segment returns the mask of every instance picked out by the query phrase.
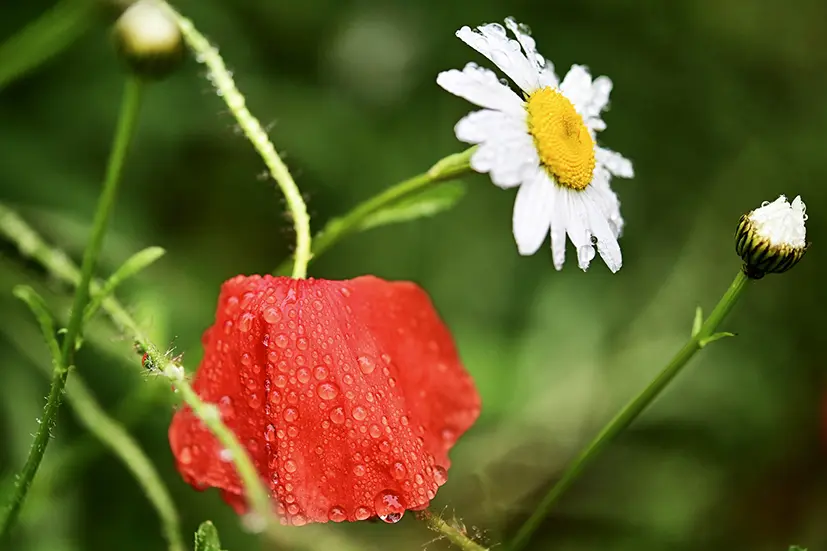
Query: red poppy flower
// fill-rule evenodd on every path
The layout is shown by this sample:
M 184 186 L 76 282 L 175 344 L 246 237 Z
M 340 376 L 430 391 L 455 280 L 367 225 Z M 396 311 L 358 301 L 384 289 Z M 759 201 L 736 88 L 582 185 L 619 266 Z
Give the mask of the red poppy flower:
M 447 478 L 448 452 L 458 437 L 472 425 L 480 411 L 480 398 L 470 377 L 461 364 L 451 336 L 422 289 L 409 282 L 388 282 L 369 275 L 346 281 L 298 280 L 284 277 L 238 276 L 223 284 L 214 325 L 202 337 L 205 354 L 194 381 L 194 389 L 203 400 L 218 404 L 224 421 L 246 447 L 270 491 L 283 522 L 298 525 L 315 522 L 364 520 L 374 515 L 393 523 L 407 510 L 424 509 Z M 187 407 L 176 412 L 168 434 L 182 477 L 197 488 L 219 487 L 225 500 L 241 512 L 247 510 L 241 485 L 227 454 Z

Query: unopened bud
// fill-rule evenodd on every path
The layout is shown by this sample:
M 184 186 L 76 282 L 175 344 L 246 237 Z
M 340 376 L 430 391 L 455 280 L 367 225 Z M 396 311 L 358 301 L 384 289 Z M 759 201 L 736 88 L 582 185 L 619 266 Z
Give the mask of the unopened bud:
M 154 0 L 138 0 L 129 6 L 118 19 L 115 25 L 115 36 L 119 52 L 134 72 L 143 77 L 153 79 L 164 78 L 176 68 L 182 60 L 184 52 L 182 36 L 176 23 L 160 4 Z
M 793 267 L 803 256 L 807 249 L 805 222 L 807 218 L 805 204 L 798 195 L 790 204 L 783 195 L 773 202 L 764 202 L 761 207 L 741 217 L 736 233 L 736 251 L 743 260 L 745 274 L 754 279 L 758 279 L 769 273 L 782 273 Z

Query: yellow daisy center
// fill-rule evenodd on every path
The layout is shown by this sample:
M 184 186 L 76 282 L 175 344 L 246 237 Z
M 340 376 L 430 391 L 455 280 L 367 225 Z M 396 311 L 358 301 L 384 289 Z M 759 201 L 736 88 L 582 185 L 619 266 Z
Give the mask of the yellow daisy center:
M 572 103 L 561 93 L 549 87 L 544 87 L 530 94 L 527 99 L 528 127 L 533 138 L 542 164 L 558 183 L 576 190 L 583 190 L 591 183 L 595 164 L 595 144 L 581 116 L 576 111 Z

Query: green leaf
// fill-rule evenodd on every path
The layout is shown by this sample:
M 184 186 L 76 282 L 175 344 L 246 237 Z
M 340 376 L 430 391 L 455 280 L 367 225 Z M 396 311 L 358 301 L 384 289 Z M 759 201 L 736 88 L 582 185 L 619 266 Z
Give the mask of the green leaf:
M 195 534 L 195 540 L 194 551 L 222 551 L 219 536 L 217 529 L 211 521 L 204 521 L 199 527 Z
M 699 347 L 703 348 L 709 344 L 723 338 L 730 337 L 735 337 L 736 335 L 730 332 L 720 332 L 716 333 L 704 338 L 699 341 Z
M 91 319 L 100 307 L 104 300 L 113 293 L 118 286 L 141 271 L 149 266 L 165 254 L 165 250 L 159 247 L 148 247 L 135 254 L 128 259 L 111 275 L 100 289 L 93 292 L 92 297 L 84 312 L 84 325 Z
M 430 217 L 453 207 L 465 194 L 465 187 L 463 183 L 458 181 L 451 181 L 429 188 L 417 194 L 400 200 L 365 217 L 358 226 L 361 231 L 381 226 L 409 221 L 424 217 Z
M 56 338 L 54 319 L 42 297 L 30 286 L 21 285 L 15 287 L 13 291 L 13 295 L 25 302 L 30 308 L 39 324 L 50 353 L 52 357 L 53 365 L 56 370 L 63 369 L 60 348 Z
M 691 333 L 691 337 L 697 336 L 702 326 L 703 322 L 703 310 L 699 305 L 696 309 Z

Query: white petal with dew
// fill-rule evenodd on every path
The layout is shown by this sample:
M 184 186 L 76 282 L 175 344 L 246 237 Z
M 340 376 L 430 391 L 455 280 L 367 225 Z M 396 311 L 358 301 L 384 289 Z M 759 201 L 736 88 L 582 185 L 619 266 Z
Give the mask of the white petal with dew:
M 592 80 L 587 68 L 581 65 L 572 65 L 560 85 L 560 89 L 564 96 L 569 99 L 574 106 L 577 112 L 584 116 L 588 116 L 587 110 L 590 109 L 590 104 L 592 97 Z
M 507 37 L 505 29 L 500 25 L 495 23 L 481 26 L 473 30 L 466 26 L 457 31 L 456 35 L 467 44 L 490 60 L 524 91 L 528 93 L 537 89 L 538 85 L 538 74 L 533 65 L 522 52 L 518 42 Z
M 437 84 L 447 91 L 481 107 L 508 112 L 518 116 L 525 113 L 523 100 L 507 86 L 500 82 L 493 71 L 480 67 L 474 63 L 468 63 L 462 71 L 452 70 L 441 72 L 437 78 Z
M 598 163 L 602 165 L 612 174 L 619 177 L 628 178 L 634 177 L 634 171 L 631 161 L 620 154 L 607 148 L 603 148 L 598 146 L 595 150 L 595 158 Z

